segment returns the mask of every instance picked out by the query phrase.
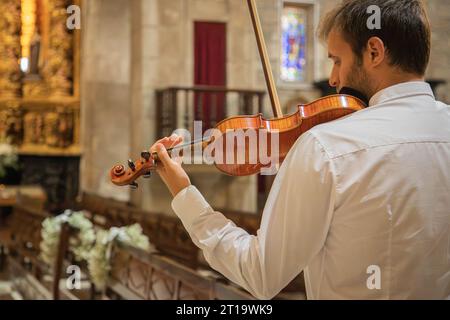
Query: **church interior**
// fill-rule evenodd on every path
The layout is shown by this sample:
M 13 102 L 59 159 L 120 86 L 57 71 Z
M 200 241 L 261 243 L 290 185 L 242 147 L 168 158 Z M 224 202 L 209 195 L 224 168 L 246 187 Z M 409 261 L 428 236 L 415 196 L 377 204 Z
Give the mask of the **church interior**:
M 274 117 L 247 0 L 0 0 L 0 300 L 174 299 L 255 299 L 250 294 L 211 268 L 171 208 L 172 196 L 156 172 L 148 179 L 142 178 L 129 186 L 117 186 L 111 182 L 110 170 L 119 164 L 130 165 L 157 140 L 183 128 L 195 136 L 194 121 L 202 125 L 199 134 L 232 116 L 261 114 L 268 119 Z M 336 5 L 336 0 L 255 0 L 283 115 L 292 113 L 301 105 L 336 92 L 327 82 L 332 63 L 327 56 L 327 49 L 315 34 L 321 17 Z M 274 175 L 254 175 L 237 177 L 224 174 L 211 164 L 184 164 L 191 180 L 213 207 L 251 234 L 256 234 Z M 446 0 L 425 0 L 432 28 L 432 45 L 430 62 L 426 76 L 438 101 L 450 104 L 450 2 Z M 306 299 L 304 279 L 301 273 L 274 299 Z

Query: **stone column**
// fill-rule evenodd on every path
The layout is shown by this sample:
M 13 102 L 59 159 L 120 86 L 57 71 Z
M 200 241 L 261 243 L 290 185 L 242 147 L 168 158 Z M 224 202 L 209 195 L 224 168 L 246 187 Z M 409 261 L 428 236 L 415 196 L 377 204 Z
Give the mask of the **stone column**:
M 124 201 L 130 200 L 130 190 L 126 187 L 117 187 L 110 182 L 109 169 L 119 163 L 126 164 L 126 160 L 130 157 L 137 157 L 130 149 L 131 134 L 130 97 L 131 39 L 131 9 L 129 0 L 89 0 L 83 1 L 82 16 L 82 25 L 81 78 L 81 141 L 83 152 L 81 167 L 81 190 L 94 193 Z

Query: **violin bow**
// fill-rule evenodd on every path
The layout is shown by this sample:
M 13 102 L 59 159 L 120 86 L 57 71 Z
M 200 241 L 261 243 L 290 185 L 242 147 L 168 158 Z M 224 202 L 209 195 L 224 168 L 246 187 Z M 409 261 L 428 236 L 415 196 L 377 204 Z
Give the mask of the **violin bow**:
M 271 102 L 272 109 L 275 117 L 280 119 L 283 115 L 278 95 L 276 89 L 275 83 L 268 55 L 266 46 L 258 13 L 256 5 L 255 0 L 247 0 L 248 5 L 251 17 L 253 27 L 256 37 L 257 44 L 262 64 L 266 82 Z

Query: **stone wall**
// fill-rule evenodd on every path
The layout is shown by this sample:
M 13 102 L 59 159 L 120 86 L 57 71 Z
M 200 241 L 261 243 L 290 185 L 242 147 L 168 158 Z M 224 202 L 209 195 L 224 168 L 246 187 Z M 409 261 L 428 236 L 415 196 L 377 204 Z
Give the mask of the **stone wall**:
M 426 75 L 427 78 L 447 80 L 447 84 L 439 87 L 436 94 L 436 98 L 450 105 L 450 39 L 449 35 L 450 31 L 450 1 L 444 0 L 424 0 L 427 7 L 432 31 L 432 44 L 430 62 Z

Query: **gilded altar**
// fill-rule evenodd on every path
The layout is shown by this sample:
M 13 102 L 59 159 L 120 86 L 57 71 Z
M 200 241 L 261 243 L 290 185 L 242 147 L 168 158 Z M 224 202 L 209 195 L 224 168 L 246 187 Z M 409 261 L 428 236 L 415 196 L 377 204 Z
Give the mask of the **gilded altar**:
M 1 0 L 0 5 L 0 83 L 0 143 L 7 142 L 18 146 L 20 154 L 41 155 L 80 155 L 79 137 L 80 119 L 79 72 L 80 30 L 69 28 L 67 22 L 70 15 L 68 8 L 72 5 L 81 6 L 81 0 Z

